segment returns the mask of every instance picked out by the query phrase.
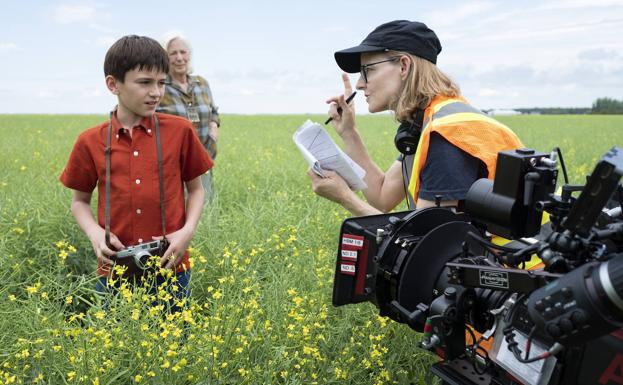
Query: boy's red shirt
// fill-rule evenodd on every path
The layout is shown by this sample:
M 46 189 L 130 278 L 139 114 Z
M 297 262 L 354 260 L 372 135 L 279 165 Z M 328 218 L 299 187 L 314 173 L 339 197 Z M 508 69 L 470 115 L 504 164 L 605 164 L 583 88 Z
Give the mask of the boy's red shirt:
M 161 236 L 162 232 L 156 138 L 153 117 L 145 117 L 132 130 L 132 136 L 120 125 L 114 113 L 112 127 L 111 156 L 110 229 L 126 247 L 152 240 L 152 236 Z M 190 122 L 186 119 L 171 115 L 157 113 L 160 129 L 162 147 L 166 233 L 171 233 L 183 227 L 185 223 L 184 181 L 189 181 L 203 174 L 213 166 L 213 162 L 201 144 Z M 81 133 L 75 143 L 66 166 L 59 179 L 68 188 L 84 192 L 92 192 L 98 185 L 98 222 L 104 229 L 105 221 L 105 179 L 106 171 L 104 150 L 106 146 L 109 120 Z M 187 250 L 181 262 L 177 267 L 178 272 L 190 268 Z M 105 276 L 110 273 L 98 262 L 98 275 Z

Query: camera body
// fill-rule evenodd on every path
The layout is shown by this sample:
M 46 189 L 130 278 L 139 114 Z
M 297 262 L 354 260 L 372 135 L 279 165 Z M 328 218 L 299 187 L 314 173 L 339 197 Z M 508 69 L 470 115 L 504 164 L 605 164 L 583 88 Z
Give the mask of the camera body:
M 456 213 L 453 208 L 437 207 L 420 210 L 346 219 L 341 226 L 333 291 L 333 306 L 369 301 L 379 307 L 379 313 L 422 333 L 420 346 L 444 358 L 430 369 L 447 384 L 509 385 L 514 384 L 544 385 L 573 384 L 618 384 L 623 380 L 623 300 L 623 188 L 619 182 L 623 174 L 623 149 L 614 147 L 598 163 L 584 186 L 562 186 L 563 196 L 554 195 L 558 173 L 556 156 L 523 149 L 499 153 L 495 181 L 479 180 L 471 187 L 466 200 L 466 213 Z M 508 238 L 504 247 L 492 243 L 491 233 Z M 549 223 L 540 224 L 545 211 L 549 216 Z M 573 197 L 571 191 L 581 191 L 578 198 Z
M 169 245 L 169 242 L 165 239 L 161 240 L 156 240 L 142 243 L 122 249 L 113 256 L 111 258 L 116 264 L 126 266 L 125 275 L 130 276 L 146 272 L 149 268 L 148 260 L 154 256 L 163 256 Z

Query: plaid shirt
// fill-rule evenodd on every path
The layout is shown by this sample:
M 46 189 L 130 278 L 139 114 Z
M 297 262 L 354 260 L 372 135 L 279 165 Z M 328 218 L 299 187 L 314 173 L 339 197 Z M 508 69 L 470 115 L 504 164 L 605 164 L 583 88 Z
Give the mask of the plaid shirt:
M 217 107 L 215 106 L 211 91 L 207 80 L 199 76 L 194 76 L 188 75 L 188 88 L 186 93 L 179 86 L 172 82 L 170 76 L 167 76 L 165 88 L 165 93 L 156 111 L 159 112 L 176 115 L 188 118 L 187 107 L 198 107 L 200 121 L 193 123 L 194 127 L 199 138 L 205 149 L 210 153 L 215 146 L 214 140 L 210 135 L 209 123 L 214 122 L 220 126 L 220 120 Z M 209 154 L 213 156 L 216 154 Z

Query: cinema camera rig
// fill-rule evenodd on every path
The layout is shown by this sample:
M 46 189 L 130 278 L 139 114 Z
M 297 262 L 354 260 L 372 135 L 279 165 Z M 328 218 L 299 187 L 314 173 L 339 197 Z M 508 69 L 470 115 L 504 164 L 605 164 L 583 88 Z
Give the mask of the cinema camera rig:
M 458 213 L 453 208 L 437 207 L 421 210 L 346 219 L 341 227 L 332 301 L 335 306 L 370 301 L 378 307 L 381 314 L 424 334 L 414 340 L 423 348 L 436 353 L 441 359 L 430 368 L 446 384 L 527 384 L 531 385 L 558 384 L 623 384 L 623 213 L 623 188 L 620 183 L 623 172 L 623 149 L 614 146 L 597 164 L 583 186 L 570 186 L 560 151 L 546 154 L 527 149 L 499 152 L 495 180 L 481 179 L 474 183 L 467 195 L 464 213 Z M 566 179 L 559 196 L 555 194 L 559 163 Z M 537 262 L 539 269 L 527 268 Z M 545 212 L 550 220 L 543 220 Z

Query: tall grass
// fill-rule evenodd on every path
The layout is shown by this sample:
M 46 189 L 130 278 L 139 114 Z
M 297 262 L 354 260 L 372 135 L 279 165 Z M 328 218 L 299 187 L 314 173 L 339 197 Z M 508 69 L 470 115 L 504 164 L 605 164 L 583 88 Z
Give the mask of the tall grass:
M 339 225 L 349 213 L 312 194 L 306 174 L 306 165 L 291 142 L 291 133 L 307 118 L 321 122 L 323 116 L 224 116 L 215 176 L 218 196 L 205 211 L 192 243 L 193 275 L 191 283 L 193 298 L 187 310 L 174 316 L 163 316 L 162 310 L 151 305 L 155 298 L 138 288 L 123 285 L 117 298 L 109 299 L 106 310 L 94 293 L 95 261 L 90 244 L 76 225 L 69 210 L 70 194 L 57 180 L 79 131 L 104 120 L 105 116 L 0 115 L 0 283 L 0 383 L 168 384 L 303 383 L 425 384 L 428 365 L 436 359 L 416 348 L 419 336 L 406 327 L 379 317 L 371 304 L 335 308 L 330 305 Z M 520 135 L 526 145 L 546 152 L 556 145 L 562 148 L 572 179 L 578 183 L 610 146 L 621 143 L 622 117 L 500 117 Z M 385 169 L 397 157 L 392 142 L 397 124 L 388 116 L 366 116 L 359 119 L 360 129 L 374 159 Z M 167 293 L 160 291 L 155 295 L 165 299 Z

